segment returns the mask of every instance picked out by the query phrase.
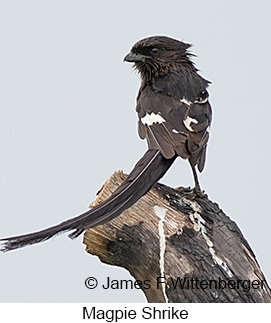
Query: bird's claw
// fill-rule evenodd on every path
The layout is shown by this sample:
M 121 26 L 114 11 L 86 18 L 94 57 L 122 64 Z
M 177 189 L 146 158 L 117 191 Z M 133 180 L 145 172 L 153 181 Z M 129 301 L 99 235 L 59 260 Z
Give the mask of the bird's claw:
M 193 200 L 198 197 L 198 198 L 202 198 L 207 197 L 207 194 L 199 188 L 198 187 L 194 187 L 192 190 L 190 187 L 177 187 L 176 190 L 178 191 L 184 196 L 189 199 Z

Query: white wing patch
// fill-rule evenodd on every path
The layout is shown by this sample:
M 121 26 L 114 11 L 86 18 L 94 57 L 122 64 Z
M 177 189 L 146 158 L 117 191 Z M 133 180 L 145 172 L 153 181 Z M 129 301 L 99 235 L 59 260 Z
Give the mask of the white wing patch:
M 190 101 L 184 97 L 181 99 L 180 98 L 180 102 L 181 102 L 189 106 L 194 102 L 192 102 Z
M 142 118 L 141 119 L 142 124 L 150 126 L 154 124 L 154 123 L 158 123 L 160 124 L 166 121 L 160 114 L 156 114 L 152 112 L 153 113 L 149 114 L 148 113 Z
M 191 123 L 198 124 L 198 120 L 195 119 L 188 116 L 187 116 L 185 120 L 183 122 L 185 126 L 189 131 L 194 132 L 196 131 L 192 129 L 191 124 Z
M 206 99 L 202 99 L 200 98 L 199 100 L 195 100 L 194 103 L 204 104 L 205 103 L 208 101 L 208 97 L 204 98 Z
M 180 102 L 181 102 L 189 106 L 193 103 L 203 104 L 207 102 L 208 100 L 208 95 L 207 97 L 203 99 L 201 98 L 199 98 L 193 101 L 190 101 L 184 97 L 181 100 L 180 98 Z

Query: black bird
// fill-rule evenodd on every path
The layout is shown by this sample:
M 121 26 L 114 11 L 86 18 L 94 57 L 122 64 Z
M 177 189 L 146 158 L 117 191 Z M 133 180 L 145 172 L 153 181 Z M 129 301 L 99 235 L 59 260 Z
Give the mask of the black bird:
M 68 237 L 76 239 L 84 230 L 107 222 L 121 214 L 124 210 L 130 207 L 152 187 L 166 172 L 178 156 L 188 160 L 192 169 L 195 182 L 194 195 L 202 195 L 197 175 L 196 168 L 201 172 L 204 168 L 207 144 L 212 115 L 211 107 L 208 100 L 207 86 L 210 82 L 201 77 L 190 58 L 193 54 L 188 51 L 191 45 L 165 36 L 153 36 L 138 41 L 132 48 L 129 54 L 125 56 L 124 61 L 133 62 L 141 77 L 141 84 L 137 98 L 136 110 L 138 114 L 138 131 L 140 138 L 147 139 L 149 149 L 137 163 L 132 171 L 110 198 L 82 214 L 64 222 L 38 232 L 2 239 L 0 250 L 4 252 L 32 244 L 47 240 L 59 233 L 74 230 Z

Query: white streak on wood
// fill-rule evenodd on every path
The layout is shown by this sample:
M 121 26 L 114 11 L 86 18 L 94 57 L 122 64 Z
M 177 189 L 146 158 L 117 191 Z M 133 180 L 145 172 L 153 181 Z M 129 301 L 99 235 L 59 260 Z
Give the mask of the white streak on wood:
M 201 233 L 208 247 L 210 253 L 215 264 L 219 265 L 227 275 L 229 278 L 233 277 L 233 274 L 227 265 L 225 261 L 224 261 L 216 255 L 216 253 L 214 249 L 214 245 L 210 238 L 208 237 L 207 232 L 205 225 L 206 221 L 202 218 L 200 214 L 201 210 L 200 206 L 195 202 L 194 201 L 190 201 L 186 200 L 190 205 L 194 211 L 194 213 L 190 214 L 190 218 L 193 224 L 194 231 L 201 232 Z
M 163 223 L 165 221 L 166 211 L 165 209 L 156 205 L 153 208 L 156 215 L 160 220 L 159 219 L 158 225 L 158 229 L 160 240 L 160 256 L 159 260 L 160 266 L 160 273 L 161 277 L 165 277 L 164 270 L 165 265 L 164 267 L 165 259 L 164 261 L 166 246 L 166 242 Z M 164 298 L 166 303 L 168 303 L 168 298 L 166 294 L 166 284 L 163 284 L 162 286 L 162 290 Z

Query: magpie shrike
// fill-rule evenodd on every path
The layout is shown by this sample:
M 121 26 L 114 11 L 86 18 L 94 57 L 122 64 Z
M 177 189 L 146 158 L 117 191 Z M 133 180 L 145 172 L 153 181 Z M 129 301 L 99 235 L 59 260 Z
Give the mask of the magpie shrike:
M 191 45 L 165 36 L 154 36 L 139 40 L 125 57 L 124 61 L 133 63 L 136 70 L 141 74 L 141 84 L 137 98 L 138 128 L 139 137 L 147 140 L 149 149 L 137 163 L 131 172 L 115 192 L 105 201 L 82 214 L 59 224 L 37 232 L 1 239 L 0 251 L 7 251 L 44 241 L 62 232 L 71 231 L 69 238 L 76 238 L 85 230 L 107 222 L 120 215 L 123 211 L 131 206 L 147 192 L 162 177 L 178 156 L 189 161 L 194 176 L 195 184 L 192 194 L 201 196 L 202 192 L 199 185 L 196 168 L 201 172 L 204 168 L 207 145 L 212 114 L 207 87 L 210 82 L 201 77 L 190 58 L 194 55 L 188 51 Z

